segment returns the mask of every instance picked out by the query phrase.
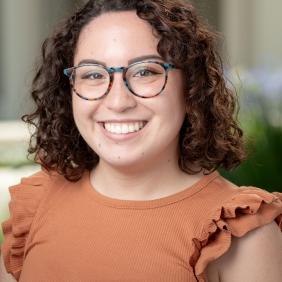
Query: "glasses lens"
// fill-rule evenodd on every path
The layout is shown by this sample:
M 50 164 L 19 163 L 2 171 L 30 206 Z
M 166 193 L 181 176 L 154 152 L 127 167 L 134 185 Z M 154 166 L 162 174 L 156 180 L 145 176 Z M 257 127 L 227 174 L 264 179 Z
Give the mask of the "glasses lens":
M 101 66 L 92 65 L 90 66 L 81 66 L 75 69 L 74 83 L 74 87 L 76 91 L 82 96 L 88 99 L 95 99 L 100 97 L 104 95 L 107 90 L 109 85 L 110 79 L 108 72 Z
M 134 65 L 129 68 L 126 74 L 127 81 L 132 91 L 138 95 L 146 97 L 151 97 L 159 93 L 162 89 L 165 83 L 166 77 L 166 73 L 164 68 L 158 63 L 143 62 Z

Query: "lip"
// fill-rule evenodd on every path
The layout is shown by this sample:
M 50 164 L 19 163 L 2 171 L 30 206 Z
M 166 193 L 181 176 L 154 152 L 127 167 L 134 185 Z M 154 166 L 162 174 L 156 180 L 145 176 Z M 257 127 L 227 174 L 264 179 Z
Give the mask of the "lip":
M 122 120 L 116 119 L 112 119 L 110 120 L 102 120 L 97 122 L 99 123 L 103 123 L 101 124 L 108 123 L 128 123 L 143 122 L 147 123 L 149 121 L 145 120 L 130 119 Z
M 114 120 L 106 120 L 108 121 L 98 122 L 98 123 L 100 127 L 103 134 L 108 138 L 113 141 L 124 141 L 135 138 L 136 137 L 141 134 L 142 134 L 148 123 L 148 121 L 140 120 L 122 120 L 124 121 L 118 120 L 120 121 Z M 139 121 L 144 121 L 145 123 L 144 127 L 138 131 L 124 134 L 120 134 L 112 133 L 108 131 L 105 129 L 103 124 L 106 122 L 113 123 L 124 123 L 137 122 L 141 122 Z

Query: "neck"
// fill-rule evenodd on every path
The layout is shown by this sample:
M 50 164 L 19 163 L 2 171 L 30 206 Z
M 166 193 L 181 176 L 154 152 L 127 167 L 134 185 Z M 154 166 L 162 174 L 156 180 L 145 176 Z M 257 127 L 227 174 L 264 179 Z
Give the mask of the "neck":
M 142 200 L 155 199 L 167 196 L 173 194 L 186 188 L 193 184 L 201 178 L 202 174 L 194 175 L 190 175 L 182 171 L 179 167 L 177 154 L 175 153 L 170 158 L 161 156 L 152 162 L 137 166 L 133 166 L 120 168 L 112 166 L 102 160 L 99 163 L 91 172 L 91 182 L 97 191 L 112 198 L 128 200 Z

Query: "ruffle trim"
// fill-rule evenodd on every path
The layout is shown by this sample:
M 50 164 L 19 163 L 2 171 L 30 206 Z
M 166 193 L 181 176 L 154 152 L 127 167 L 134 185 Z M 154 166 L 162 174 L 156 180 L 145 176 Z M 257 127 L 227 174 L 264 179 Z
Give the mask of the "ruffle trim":
M 2 227 L 4 235 L 4 241 L 1 247 L 1 251 L 3 255 L 4 262 L 7 272 L 13 275 L 16 280 L 19 280 L 23 264 L 26 241 L 36 212 L 45 192 L 46 185 L 43 185 L 47 178 L 47 173 L 40 171 L 31 176 L 26 178 L 22 178 L 20 184 L 9 187 L 11 199 L 9 204 L 10 218 L 2 223 Z
M 226 253 L 230 246 L 232 235 L 238 237 L 242 237 L 248 232 L 258 227 L 269 223 L 275 220 L 282 232 L 282 193 L 275 192 L 271 193 L 256 187 L 239 187 L 234 195 L 223 203 L 220 207 L 216 208 L 210 215 L 202 228 L 198 238 L 193 238 L 192 240 L 194 244 L 194 251 L 190 258 L 190 264 L 199 282 L 207 281 L 205 271 L 208 264 Z

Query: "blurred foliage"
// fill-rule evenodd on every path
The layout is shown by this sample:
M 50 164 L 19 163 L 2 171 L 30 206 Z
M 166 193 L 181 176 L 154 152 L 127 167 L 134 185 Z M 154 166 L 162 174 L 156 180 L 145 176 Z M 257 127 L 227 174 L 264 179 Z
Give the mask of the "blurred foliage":
M 275 70 L 260 68 L 252 70 L 245 70 L 241 68 L 239 72 L 241 78 L 234 79 L 238 70 L 229 73 L 229 78 L 237 90 L 239 95 L 241 111 L 239 116 L 239 120 L 245 133 L 247 143 L 248 159 L 239 167 L 229 172 L 221 170 L 221 174 L 238 185 L 255 186 L 262 188 L 269 191 L 282 191 L 282 185 L 280 168 L 282 159 L 282 69 Z
M 249 140 L 247 147 L 249 154 L 249 158 L 235 170 L 228 172 L 221 170 L 222 175 L 238 185 L 256 186 L 271 191 L 282 191 L 281 174 L 280 170 L 282 151 L 282 132 L 281 128 L 272 126 L 272 125 L 263 121 L 257 121 L 253 128 L 252 127 L 253 132 L 249 133 Z
M 0 230 L 0 246 L 2 243 L 4 238 L 3 237 L 3 232 L 1 227 Z
M 0 222 L 2 225 L 2 222 L 6 220 L 7 218 L 8 220 L 9 214 L 5 212 L 4 213 L 1 209 L 0 212 L 1 212 L 0 217 Z M 4 238 L 3 236 L 3 232 L 1 224 L 0 227 L 0 246 L 2 243 Z

